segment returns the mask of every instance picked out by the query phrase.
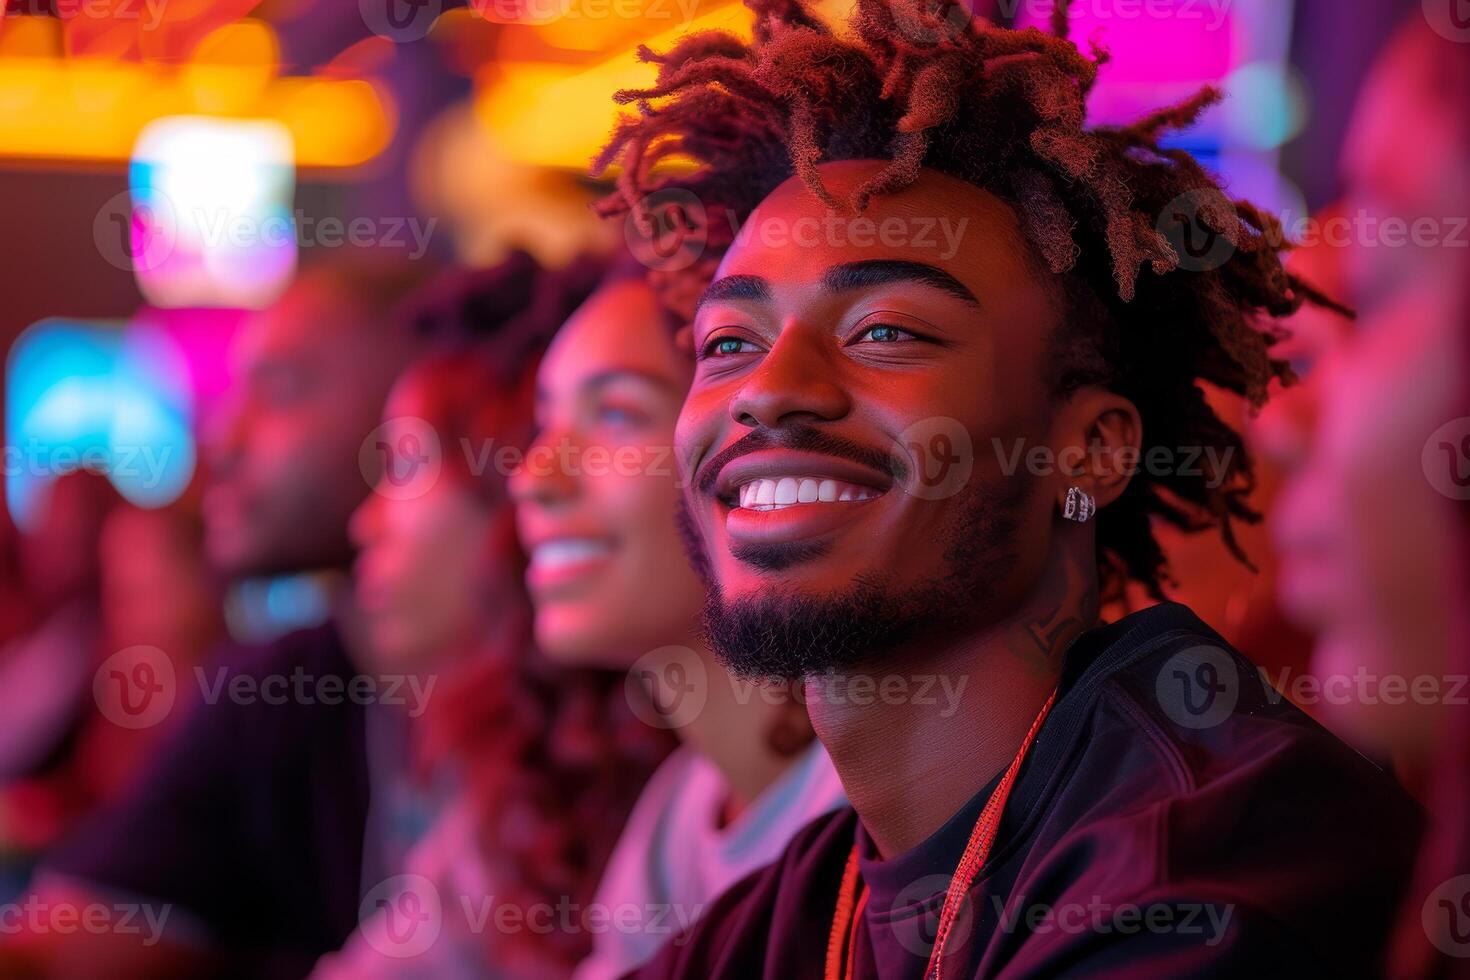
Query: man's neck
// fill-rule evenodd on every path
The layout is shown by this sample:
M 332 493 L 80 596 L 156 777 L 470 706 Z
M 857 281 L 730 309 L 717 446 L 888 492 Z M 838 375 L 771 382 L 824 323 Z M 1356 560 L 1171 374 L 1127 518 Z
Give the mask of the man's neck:
M 1077 636 L 1096 623 L 1098 612 L 1097 577 L 1091 559 L 1057 553 L 1016 614 L 977 633 L 884 658 L 879 666 L 833 677 L 818 675 L 808 680 L 807 695 L 813 725 L 831 756 L 849 797 L 882 858 L 901 854 L 927 839 L 1011 762 L 1043 703 L 1058 682 L 1063 654 Z

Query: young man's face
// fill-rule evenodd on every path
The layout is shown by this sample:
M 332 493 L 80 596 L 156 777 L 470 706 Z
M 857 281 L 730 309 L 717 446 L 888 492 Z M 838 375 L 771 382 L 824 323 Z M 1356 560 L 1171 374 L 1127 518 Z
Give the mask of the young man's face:
M 233 350 L 236 381 L 229 402 L 214 427 L 207 447 L 212 468 L 204 506 L 207 528 L 206 545 L 212 564 L 229 576 L 266 575 L 347 564 L 351 557 L 347 528 L 349 516 L 366 494 L 369 486 L 358 462 L 363 441 L 376 425 L 389 384 L 410 350 L 406 341 L 361 309 L 350 298 L 316 280 L 305 280 L 245 326 Z
M 1044 363 L 1049 334 L 1058 318 L 1054 287 L 1035 271 L 1014 212 L 998 198 L 959 180 L 926 170 L 912 187 L 874 199 L 860 221 L 835 215 L 797 180 L 788 181 L 760 205 L 723 261 L 693 322 L 696 376 L 675 439 L 690 485 L 685 497 L 692 545 L 708 564 L 714 592 L 708 620 L 716 645 L 737 670 L 790 675 L 844 665 L 946 629 L 971 630 L 999 616 L 1034 581 L 1050 543 L 1054 503 L 1025 465 L 1025 451 L 1047 443 L 1053 405 Z M 822 165 L 823 182 L 839 199 L 882 164 L 858 161 Z M 1019 445 L 1019 465 L 1006 474 Z

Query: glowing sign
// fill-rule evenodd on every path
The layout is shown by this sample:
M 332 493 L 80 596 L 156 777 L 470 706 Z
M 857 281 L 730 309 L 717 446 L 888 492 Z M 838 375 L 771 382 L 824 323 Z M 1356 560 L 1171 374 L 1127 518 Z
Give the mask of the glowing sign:
M 142 292 L 153 305 L 163 307 L 259 307 L 268 304 L 287 286 L 295 270 L 297 247 L 292 208 L 294 189 L 293 144 L 288 130 L 275 122 L 175 116 L 149 124 L 139 136 L 130 173 L 132 201 L 129 254 Z
M 178 497 L 194 473 L 196 453 L 192 432 L 193 402 L 187 381 L 187 368 L 175 344 L 166 334 L 154 329 L 127 329 L 117 323 L 43 320 L 24 331 L 12 347 L 6 370 L 6 431 L 4 463 L 6 501 L 18 526 L 26 527 L 36 495 L 52 479 L 82 467 L 105 473 L 124 497 L 141 506 L 161 506 Z

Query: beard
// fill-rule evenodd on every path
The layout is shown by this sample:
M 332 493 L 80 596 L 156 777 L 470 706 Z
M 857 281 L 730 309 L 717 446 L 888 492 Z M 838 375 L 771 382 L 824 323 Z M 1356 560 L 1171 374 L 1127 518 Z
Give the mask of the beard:
M 1031 480 L 1012 478 L 973 487 L 956 504 L 955 515 L 939 533 L 946 545 L 937 574 L 916 584 L 900 585 L 892 574 L 860 574 L 845 591 L 822 594 L 806 594 L 770 589 L 731 601 L 723 595 L 692 518 L 681 500 L 678 526 L 692 565 L 706 583 L 707 597 L 701 618 L 702 636 L 729 672 L 741 677 L 792 681 L 827 671 L 846 671 L 879 661 L 900 647 L 961 634 L 993 616 L 994 582 L 1006 580 L 1017 564 L 1018 515 L 1030 492 Z M 753 560 L 756 567 L 781 568 L 793 562 Z

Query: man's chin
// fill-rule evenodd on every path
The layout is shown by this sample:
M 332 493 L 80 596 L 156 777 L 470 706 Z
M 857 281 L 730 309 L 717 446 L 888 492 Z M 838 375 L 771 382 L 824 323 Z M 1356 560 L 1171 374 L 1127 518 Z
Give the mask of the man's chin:
M 712 589 L 706 603 L 702 619 L 704 637 L 728 671 L 740 677 L 793 680 L 830 670 L 852 670 L 911 638 L 922 622 L 921 603 L 912 604 L 898 601 L 889 587 L 872 581 L 849 581 L 844 591 L 821 593 L 772 584 L 731 599 Z

